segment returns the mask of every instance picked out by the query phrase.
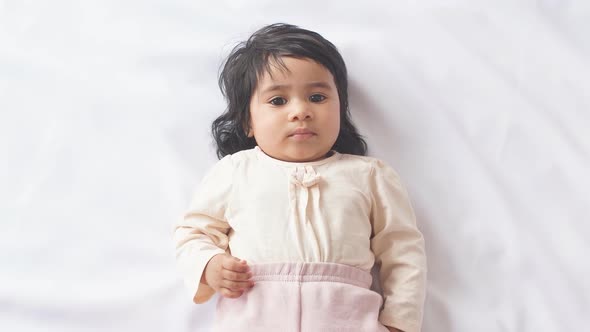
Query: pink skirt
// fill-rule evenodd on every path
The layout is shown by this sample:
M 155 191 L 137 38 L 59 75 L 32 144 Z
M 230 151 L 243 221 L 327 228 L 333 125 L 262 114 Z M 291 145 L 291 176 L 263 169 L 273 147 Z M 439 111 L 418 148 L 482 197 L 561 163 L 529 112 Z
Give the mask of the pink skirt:
M 256 285 L 236 300 L 219 296 L 214 324 L 214 331 L 266 331 L 295 332 L 340 331 L 387 332 L 387 328 L 378 321 L 379 312 L 383 300 L 379 294 L 369 289 L 372 279 L 371 274 L 358 268 L 340 264 L 328 263 L 273 263 L 250 265 Z

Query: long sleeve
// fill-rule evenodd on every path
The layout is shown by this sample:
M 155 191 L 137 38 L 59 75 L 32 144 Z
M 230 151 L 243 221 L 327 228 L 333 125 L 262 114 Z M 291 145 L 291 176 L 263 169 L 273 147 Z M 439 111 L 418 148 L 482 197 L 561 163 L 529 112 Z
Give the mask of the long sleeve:
M 375 255 L 376 263 L 381 265 L 380 273 L 381 285 L 384 297 L 384 306 L 379 317 L 381 324 L 394 327 L 406 332 L 419 332 L 421 327 L 426 284 L 426 260 L 423 236 L 417 227 L 414 213 L 409 200 L 407 192 L 402 185 L 396 172 L 391 168 L 377 159 L 373 166 L 371 177 L 372 197 L 371 220 L 373 229 L 371 248 Z
M 174 231 L 174 239 L 176 246 L 176 260 L 178 269 L 182 276 L 186 285 L 191 292 L 194 303 L 203 303 L 210 299 L 215 292 L 211 287 L 200 283 L 201 277 L 208 262 L 214 255 L 226 252 L 228 248 L 228 234 L 230 227 L 226 217 L 231 197 L 234 168 L 232 164 L 231 155 L 219 160 L 203 179 L 192 199 L 188 211 L 176 225 Z

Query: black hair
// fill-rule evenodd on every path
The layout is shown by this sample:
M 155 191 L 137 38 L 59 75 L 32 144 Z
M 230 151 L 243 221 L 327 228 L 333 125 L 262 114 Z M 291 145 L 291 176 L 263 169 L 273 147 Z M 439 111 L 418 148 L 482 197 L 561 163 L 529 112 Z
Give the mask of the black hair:
M 319 34 L 296 26 L 282 23 L 276 23 L 264 27 L 255 32 L 247 41 L 242 42 L 235 46 L 226 60 L 219 76 L 219 84 L 221 91 L 227 102 L 227 107 L 224 113 L 212 122 L 212 132 L 217 148 L 217 154 L 218 158 L 244 150 L 253 148 L 257 145 L 255 139 L 247 136 L 247 131 L 250 126 L 250 99 L 257 86 L 258 78 L 262 76 L 265 71 L 270 73 L 271 60 L 285 67 L 280 58 L 284 56 L 310 59 L 322 65 L 329 70 L 333 77 L 338 91 L 340 106 L 340 132 L 332 149 L 342 153 L 358 155 L 367 155 L 367 144 L 352 122 L 349 109 L 347 72 L 344 60 L 334 45 Z

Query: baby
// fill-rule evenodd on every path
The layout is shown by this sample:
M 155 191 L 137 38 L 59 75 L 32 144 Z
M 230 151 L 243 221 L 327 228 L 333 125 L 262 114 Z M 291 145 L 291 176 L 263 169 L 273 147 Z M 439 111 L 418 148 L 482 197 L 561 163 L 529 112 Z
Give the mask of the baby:
M 380 160 L 365 156 L 368 148 L 349 117 L 346 66 L 336 47 L 317 33 L 288 24 L 274 24 L 262 28 L 232 50 L 220 75 L 220 87 L 227 100 L 227 109 L 212 125 L 219 160 L 202 181 L 184 217 L 175 228 L 176 260 L 195 303 L 203 303 L 219 292 L 214 331 L 420 331 L 425 297 L 426 261 L 423 236 L 418 229 L 408 195 L 395 171 Z M 372 278 L 370 271 L 375 263 L 379 265 L 382 296 L 370 289 Z

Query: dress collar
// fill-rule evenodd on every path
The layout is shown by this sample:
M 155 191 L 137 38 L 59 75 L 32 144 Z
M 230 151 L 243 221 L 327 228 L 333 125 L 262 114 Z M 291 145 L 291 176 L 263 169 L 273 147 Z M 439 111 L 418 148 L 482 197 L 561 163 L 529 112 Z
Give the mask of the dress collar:
M 257 146 L 254 149 L 259 157 L 280 165 L 293 167 L 302 166 L 314 166 L 321 165 L 340 159 L 341 154 L 335 150 L 331 150 L 328 154 L 329 156 L 319 160 L 307 162 L 292 162 L 280 160 L 272 157 L 268 155 Z

